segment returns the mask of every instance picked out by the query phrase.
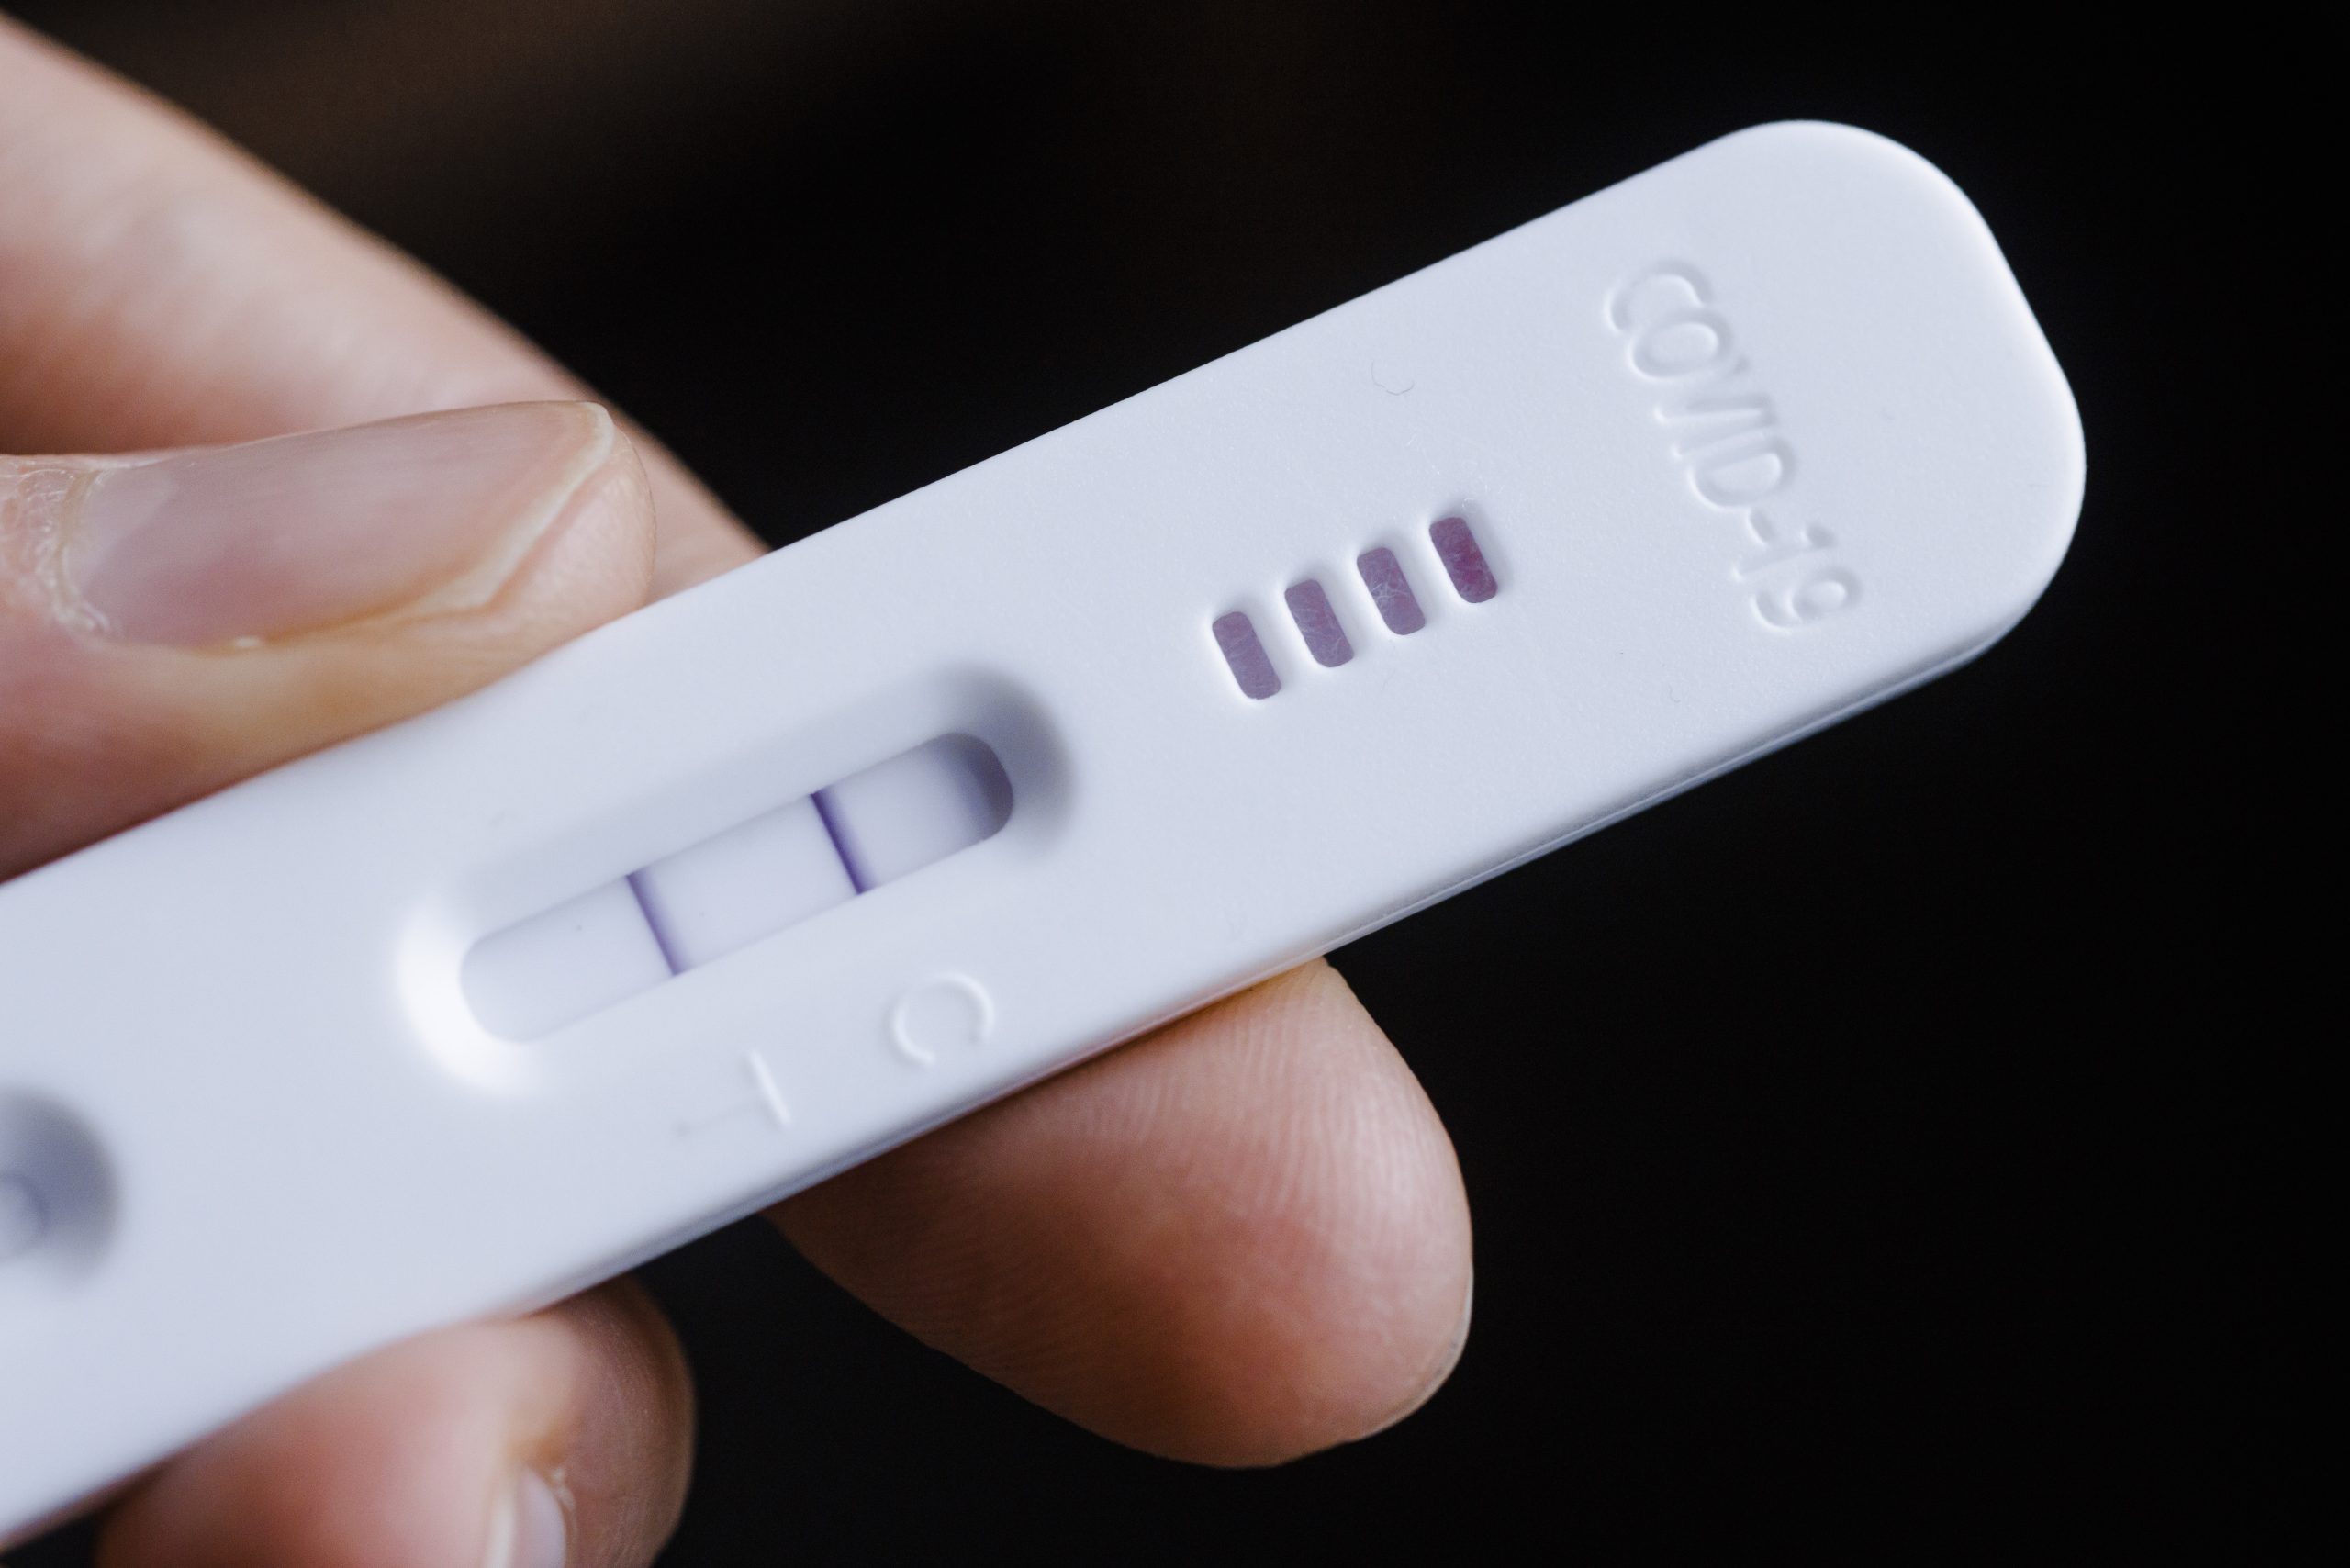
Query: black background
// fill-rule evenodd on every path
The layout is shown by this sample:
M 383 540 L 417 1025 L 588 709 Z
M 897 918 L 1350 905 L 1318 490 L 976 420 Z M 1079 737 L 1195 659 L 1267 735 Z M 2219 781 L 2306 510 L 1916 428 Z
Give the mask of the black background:
M 831 523 L 1747 123 L 1807 116 L 1852 121 L 1904 140 L 1949 172 L 1986 213 L 2076 387 L 2091 471 L 2076 545 L 2038 611 L 1968 670 L 1345 950 L 1336 959 L 1422 1075 L 1457 1140 L 1477 1220 L 1478 1321 L 1455 1380 L 1417 1418 L 1377 1439 L 1269 1473 L 1194 1471 L 1112 1449 L 920 1348 L 839 1294 L 756 1225 L 725 1232 L 651 1269 L 701 1375 L 703 1460 L 670 1565 L 944 1558 L 1003 1545 L 1046 1560 L 1330 1559 L 1374 1550 L 1926 1556 L 1969 1540 L 2020 1555 L 2276 1557 L 2316 1468 L 2290 1421 L 2307 1378 L 2317 1025 L 2286 1004 L 2331 945 L 2289 935 L 2322 849 L 2301 792 L 2339 709 L 2286 689 L 2319 672 L 2329 445 L 2295 435 L 2300 375 L 2340 360 L 2338 286 L 2292 249 L 2308 214 L 2268 185 L 2309 129 L 2283 119 L 2312 39 L 2214 22 L 2116 41 L 1980 14 L 1904 15 L 1898 27 L 1481 5 L 736 5 L 35 4 L 22 13 L 196 108 L 476 293 L 643 420 L 777 542 Z M 72 1537 L 19 1563 L 81 1562 Z

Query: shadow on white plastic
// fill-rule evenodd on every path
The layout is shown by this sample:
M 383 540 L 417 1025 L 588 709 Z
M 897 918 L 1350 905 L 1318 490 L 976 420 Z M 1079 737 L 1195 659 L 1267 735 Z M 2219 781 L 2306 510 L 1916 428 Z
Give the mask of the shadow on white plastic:
M 105 1251 L 114 1226 L 117 1201 L 114 1178 L 98 1142 L 80 1119 L 46 1096 L 0 1091 L 0 1321 L 23 1305 L 63 1291 L 95 1266 Z

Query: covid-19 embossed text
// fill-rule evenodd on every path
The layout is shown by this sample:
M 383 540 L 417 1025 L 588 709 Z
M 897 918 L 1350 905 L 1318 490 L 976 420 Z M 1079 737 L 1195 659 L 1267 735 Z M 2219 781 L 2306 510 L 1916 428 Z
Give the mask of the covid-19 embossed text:
M 1837 538 L 1824 527 L 1787 516 L 1798 457 L 1705 274 L 1686 261 L 1662 260 L 1639 268 L 1609 291 L 1604 306 L 1607 324 L 1625 343 L 1625 361 L 1633 375 L 1654 390 L 1653 415 L 1664 432 L 1668 454 L 1698 502 L 1738 527 L 1740 543 L 1729 572 L 1764 626 L 1796 631 L 1850 610 L 1860 600 L 1860 582 L 1836 555 Z

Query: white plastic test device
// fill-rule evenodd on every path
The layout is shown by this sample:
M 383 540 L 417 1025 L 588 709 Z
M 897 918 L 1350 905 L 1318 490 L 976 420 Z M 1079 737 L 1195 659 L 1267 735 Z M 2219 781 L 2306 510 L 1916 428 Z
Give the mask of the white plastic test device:
M 602 1279 L 987 1101 L 1953 667 L 1990 644 L 2033 603 L 2067 548 L 2084 484 L 2081 433 L 2065 382 L 1989 233 L 1962 193 L 1909 151 L 1852 129 L 1794 123 L 1736 134 L 620 622 L 458 703 L 235 787 L 0 888 L 0 1534 L 62 1507 L 349 1357 L 437 1325 L 543 1303 Z

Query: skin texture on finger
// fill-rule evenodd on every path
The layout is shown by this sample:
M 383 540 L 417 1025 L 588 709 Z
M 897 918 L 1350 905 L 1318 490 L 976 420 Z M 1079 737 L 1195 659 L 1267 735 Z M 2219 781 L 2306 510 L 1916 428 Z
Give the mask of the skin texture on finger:
M 1268 1464 L 1376 1431 L 1416 1407 L 1449 1373 L 1464 1339 L 1472 1273 L 1468 1214 L 1450 1143 L 1418 1083 L 1335 972 L 1318 960 L 856 1169 L 779 1206 L 776 1219 L 813 1261 L 923 1340 L 1105 1436 L 1170 1457 L 1226 1465 Z
M 572 637 L 643 604 L 649 585 L 653 518 L 643 474 L 626 438 L 592 405 L 535 406 L 431 417 L 480 426 L 538 420 L 534 439 L 579 456 L 554 477 L 555 497 L 519 560 L 496 562 L 497 577 L 471 598 L 446 604 L 429 594 L 408 613 L 376 613 L 248 646 L 172 646 L 105 634 L 53 601 L 53 584 L 38 557 L 57 488 L 85 470 L 66 459 L 27 465 L 0 462 L 0 877 L 13 873 L 311 750 L 424 711 L 483 685 Z M 300 438 L 330 446 L 337 437 Z
M 230 442 L 453 407 L 586 396 L 579 384 L 492 317 L 414 263 L 322 207 L 187 118 L 0 17 L 0 451 L 116 451 Z M 749 560 L 760 547 L 682 466 L 641 431 L 634 431 L 660 521 L 656 591 L 670 592 Z
M 555 1496 L 570 1540 L 566 1568 L 641 1568 L 674 1528 L 689 1474 L 692 1404 L 687 1371 L 666 1323 L 633 1286 L 620 1283 L 520 1321 L 464 1327 L 408 1342 L 332 1372 L 215 1438 L 133 1492 L 107 1520 L 97 1559 L 102 1568 L 468 1568 L 496 1562 L 489 1550 L 518 1480 L 528 1470 Z M 511 1568 L 537 1568 L 525 1549 L 510 1556 Z

